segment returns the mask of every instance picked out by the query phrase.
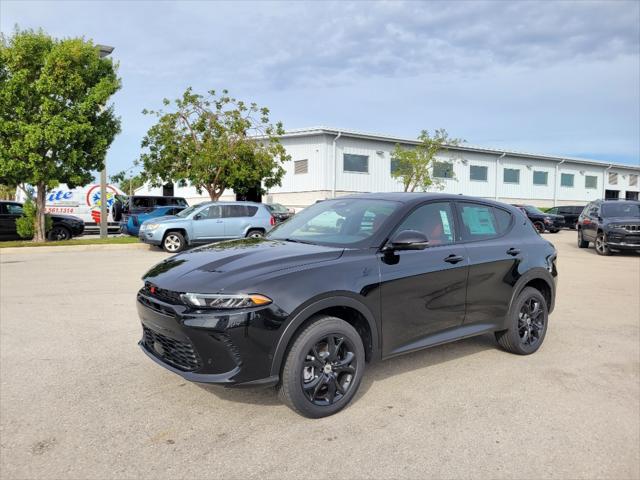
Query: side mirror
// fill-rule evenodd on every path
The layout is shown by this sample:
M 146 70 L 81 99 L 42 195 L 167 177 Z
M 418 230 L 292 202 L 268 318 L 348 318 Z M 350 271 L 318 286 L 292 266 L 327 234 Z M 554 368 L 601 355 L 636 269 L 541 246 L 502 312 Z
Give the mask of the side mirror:
M 428 239 L 424 233 L 414 230 L 404 230 L 399 232 L 392 237 L 386 249 L 387 250 L 424 250 L 429 244 Z
M 198 214 L 194 216 L 193 219 L 196 220 L 200 220 L 204 217 L 200 214 Z

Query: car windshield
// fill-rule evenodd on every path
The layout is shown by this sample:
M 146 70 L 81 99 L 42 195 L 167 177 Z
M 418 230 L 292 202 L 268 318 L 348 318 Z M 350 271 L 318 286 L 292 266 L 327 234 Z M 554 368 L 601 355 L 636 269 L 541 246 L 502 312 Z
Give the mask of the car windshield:
M 535 214 L 544 215 L 544 212 L 541 211 L 535 207 L 530 205 L 526 205 L 523 207 L 527 212 Z
M 189 207 L 176 214 L 177 217 L 185 218 L 187 217 L 202 205 L 195 205 L 190 207 Z
M 266 236 L 270 239 L 333 246 L 354 246 L 370 238 L 381 226 L 388 217 L 400 206 L 399 202 L 383 200 L 357 199 L 331 199 L 308 207 L 284 223 L 275 228 Z
M 640 217 L 640 203 L 604 203 L 602 206 L 602 213 L 603 217 Z

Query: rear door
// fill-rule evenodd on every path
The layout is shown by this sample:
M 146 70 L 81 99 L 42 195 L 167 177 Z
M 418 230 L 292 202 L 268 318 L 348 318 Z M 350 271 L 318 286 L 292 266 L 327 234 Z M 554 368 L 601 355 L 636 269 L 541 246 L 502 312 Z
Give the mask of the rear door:
M 442 201 L 423 204 L 414 209 L 395 229 L 395 233 L 405 230 L 417 230 L 426 234 L 430 245 L 424 250 L 395 252 L 391 254 L 380 254 L 381 276 L 381 309 L 383 348 L 383 355 L 388 356 L 423 347 L 429 342 L 429 337 L 442 331 L 460 326 L 464 320 L 467 273 L 468 265 L 464 246 L 455 244 L 455 216 L 452 202 Z M 376 229 L 375 220 L 370 228 Z
M 595 241 L 598 225 L 600 214 L 600 205 L 596 203 L 591 203 L 585 211 L 583 216 L 582 225 L 582 229 L 583 239 L 587 241 Z
M 221 207 L 217 205 L 212 205 L 207 207 L 194 216 L 192 227 L 193 240 L 200 243 L 225 237 L 223 220 L 221 217 Z
M 239 238 L 244 236 L 246 228 L 248 227 L 249 219 L 246 205 L 231 205 L 222 205 L 222 216 L 224 223 L 224 233 L 226 238 Z
M 505 317 L 508 310 L 514 282 L 518 277 L 517 271 L 518 265 L 523 260 L 524 248 L 516 238 L 510 238 L 508 234 L 516 220 L 508 210 L 482 203 L 456 201 L 461 227 L 461 238 L 465 246 L 469 261 L 469 273 L 467 287 L 465 324 L 485 324 L 489 327 Z

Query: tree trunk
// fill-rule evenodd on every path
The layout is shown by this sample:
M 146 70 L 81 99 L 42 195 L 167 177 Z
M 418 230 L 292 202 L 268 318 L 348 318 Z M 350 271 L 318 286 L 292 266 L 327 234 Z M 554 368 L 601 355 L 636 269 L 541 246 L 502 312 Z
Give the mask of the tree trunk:
M 208 193 L 210 197 L 211 201 L 218 201 L 219 197 L 220 197 L 224 190 L 225 189 L 217 189 L 214 187 L 205 187 L 205 188 Z
M 36 203 L 36 212 L 35 227 L 34 231 L 35 233 L 33 241 L 40 243 L 44 242 L 46 238 L 45 209 L 46 195 L 46 186 L 44 182 L 40 182 L 37 184 Z

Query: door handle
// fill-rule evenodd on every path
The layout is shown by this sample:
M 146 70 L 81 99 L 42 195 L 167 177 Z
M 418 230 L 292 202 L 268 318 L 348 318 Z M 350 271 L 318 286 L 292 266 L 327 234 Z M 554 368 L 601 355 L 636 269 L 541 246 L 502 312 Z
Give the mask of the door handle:
M 463 257 L 459 255 L 452 254 L 450 255 L 443 260 L 448 263 L 455 264 L 465 259 Z
M 514 256 L 520 254 L 520 250 L 512 247 L 513 248 L 508 249 L 506 253 L 509 255 Z

